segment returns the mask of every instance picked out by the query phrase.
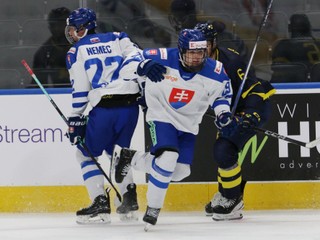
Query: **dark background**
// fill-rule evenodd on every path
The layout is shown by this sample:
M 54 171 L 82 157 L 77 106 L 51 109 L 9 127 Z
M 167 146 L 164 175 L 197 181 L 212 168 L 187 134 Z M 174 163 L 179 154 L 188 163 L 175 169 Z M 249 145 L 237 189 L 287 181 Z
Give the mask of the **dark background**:
M 279 139 L 269 136 L 266 142 L 256 160 L 252 162 L 251 154 L 252 146 L 250 147 L 242 164 L 243 178 L 249 181 L 268 181 L 291 180 L 316 180 L 320 179 L 320 156 L 317 147 L 310 149 L 310 157 L 301 157 L 300 151 L 301 147 L 289 143 L 288 151 L 289 151 L 288 157 L 282 158 L 279 157 Z M 288 128 L 288 137 L 295 135 L 300 135 L 300 122 L 305 121 L 309 122 L 309 129 L 303 129 L 303 131 L 310 131 L 310 142 L 316 138 L 315 122 L 320 120 L 319 94 L 277 94 L 272 97 L 272 105 L 273 110 L 271 120 L 263 127 L 274 132 L 278 132 L 278 122 L 287 122 Z M 214 120 L 209 116 L 205 116 L 200 126 L 200 130 L 197 137 L 195 154 L 192 168 L 192 172 L 190 176 L 183 181 L 188 182 L 205 182 L 216 181 L 217 177 L 217 166 L 213 157 L 213 146 L 216 134 L 216 128 L 214 124 Z M 148 150 L 151 143 L 148 128 L 146 125 L 146 149 Z M 266 135 L 265 134 L 257 133 L 257 149 Z M 291 112 L 287 111 L 285 114 L 281 114 L 286 105 Z

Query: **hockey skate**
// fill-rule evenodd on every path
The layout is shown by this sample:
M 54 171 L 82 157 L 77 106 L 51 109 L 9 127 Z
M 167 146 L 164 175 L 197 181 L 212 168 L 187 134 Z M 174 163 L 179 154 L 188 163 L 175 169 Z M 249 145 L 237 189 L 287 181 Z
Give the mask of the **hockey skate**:
M 219 205 L 214 206 L 212 210 L 212 216 L 213 220 L 217 221 L 232 220 L 243 219 L 242 210 L 244 207 L 242 196 L 232 199 L 228 199 L 222 196 L 221 197 L 221 198 L 218 204 Z
M 155 225 L 157 222 L 158 217 L 161 209 L 159 208 L 152 208 L 148 206 L 147 205 L 147 209 L 145 214 L 143 218 L 143 220 L 146 224 L 144 230 L 145 231 L 147 232 L 150 228 L 151 225 Z
M 139 208 L 137 200 L 136 185 L 137 184 L 132 183 L 127 186 L 127 190 L 129 190 L 123 195 L 123 199 L 121 204 L 116 210 L 116 211 L 120 216 L 120 220 L 123 221 L 137 221 L 138 219 L 137 212 L 136 212 Z
M 212 216 L 213 214 L 213 208 L 218 205 L 219 205 L 220 202 L 222 198 L 223 198 L 221 193 L 219 192 L 217 192 L 213 197 L 211 201 L 205 206 L 205 210 L 206 216 Z
M 126 148 L 121 148 L 120 146 L 116 145 L 115 145 L 112 158 L 112 168 L 115 169 L 115 180 L 117 183 L 121 183 L 129 171 L 131 167 L 131 162 L 133 157 L 136 152 L 137 151 Z
M 76 212 L 77 220 L 75 221 L 79 224 L 107 224 L 111 222 L 110 213 L 111 213 L 110 202 L 109 193 L 110 189 L 107 189 L 106 196 L 104 195 L 100 195 L 96 197 L 91 205 Z
M 221 193 L 219 192 L 217 192 L 213 197 L 211 201 L 205 206 L 205 210 L 206 216 L 212 216 L 213 214 L 213 208 L 220 204 L 220 202 L 223 198 L 224 199 Z M 243 180 L 242 181 L 240 186 L 241 194 L 241 198 L 243 198 L 244 190 L 244 189 L 246 185 L 247 181 Z

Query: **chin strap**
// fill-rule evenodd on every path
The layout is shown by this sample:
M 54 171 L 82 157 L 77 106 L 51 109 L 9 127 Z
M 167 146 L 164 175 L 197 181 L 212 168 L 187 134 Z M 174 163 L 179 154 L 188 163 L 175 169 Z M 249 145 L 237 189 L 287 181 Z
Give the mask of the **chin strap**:
M 81 37 L 78 35 L 78 31 L 75 31 L 75 35 L 79 40 L 83 38 L 87 35 L 88 31 L 88 28 L 87 30 L 86 28 L 84 33 Z

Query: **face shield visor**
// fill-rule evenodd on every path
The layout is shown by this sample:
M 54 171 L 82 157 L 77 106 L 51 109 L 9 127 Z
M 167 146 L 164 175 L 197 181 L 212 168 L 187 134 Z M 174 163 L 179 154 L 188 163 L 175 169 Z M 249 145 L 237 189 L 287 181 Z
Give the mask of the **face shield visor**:
M 67 24 L 65 28 L 65 36 L 67 40 L 70 44 L 74 44 L 79 41 L 79 40 L 87 35 L 88 29 L 81 27 L 78 29 L 74 26 L 69 25 L 69 18 L 67 18 L 66 22 Z M 77 34 L 81 31 L 83 31 L 83 34 L 79 35 Z

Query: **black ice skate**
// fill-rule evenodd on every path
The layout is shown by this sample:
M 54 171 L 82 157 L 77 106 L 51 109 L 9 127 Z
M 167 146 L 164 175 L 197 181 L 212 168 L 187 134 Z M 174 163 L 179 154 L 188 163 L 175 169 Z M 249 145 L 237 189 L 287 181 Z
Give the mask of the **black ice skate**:
M 222 194 L 219 192 L 217 192 L 213 197 L 211 201 L 207 204 L 206 203 L 205 210 L 206 216 L 212 216 L 213 214 L 213 208 L 220 204 L 220 202 L 223 198 Z M 244 198 L 242 197 L 244 193 L 244 189 L 246 185 L 247 181 L 243 180 L 242 181 L 240 186 L 241 194 L 242 194 L 241 198 Z
M 222 194 L 219 192 L 217 192 L 213 197 L 211 201 L 207 204 L 206 203 L 205 210 L 206 216 L 212 216 L 213 214 L 213 208 L 217 206 L 218 204 L 219 206 L 220 201 L 222 198 Z
M 137 151 L 126 148 L 121 148 L 120 146 L 116 145 L 115 146 L 112 158 L 112 163 L 115 167 L 115 179 L 117 183 L 121 183 L 129 171 L 131 167 L 131 162 L 133 157 L 136 152 Z
M 117 209 L 116 211 L 119 215 L 120 213 L 120 220 L 125 221 L 139 220 L 137 215 L 136 212 L 139 208 L 137 198 L 136 188 L 136 184 L 132 183 L 127 186 L 127 190 L 129 190 L 123 195 L 123 199 L 121 204 Z
M 143 221 L 147 223 L 146 224 L 144 230 L 147 231 L 148 231 L 151 225 L 155 225 L 157 222 L 158 217 L 161 209 L 159 208 L 152 208 L 148 206 L 145 214 L 143 218 Z
M 221 198 L 218 205 L 217 205 L 212 209 L 213 213 L 212 218 L 217 221 L 243 219 L 242 210 L 244 207 L 242 196 L 240 196 L 240 197 L 232 199 L 228 199 L 224 197 Z
M 106 196 L 104 195 L 100 195 L 95 198 L 93 202 L 89 207 L 85 208 L 82 209 L 76 212 L 77 220 L 76 222 L 79 224 L 87 224 L 98 223 L 102 223 L 106 224 L 111 222 L 110 215 L 111 212 L 110 203 L 109 193 L 110 189 L 107 189 Z

